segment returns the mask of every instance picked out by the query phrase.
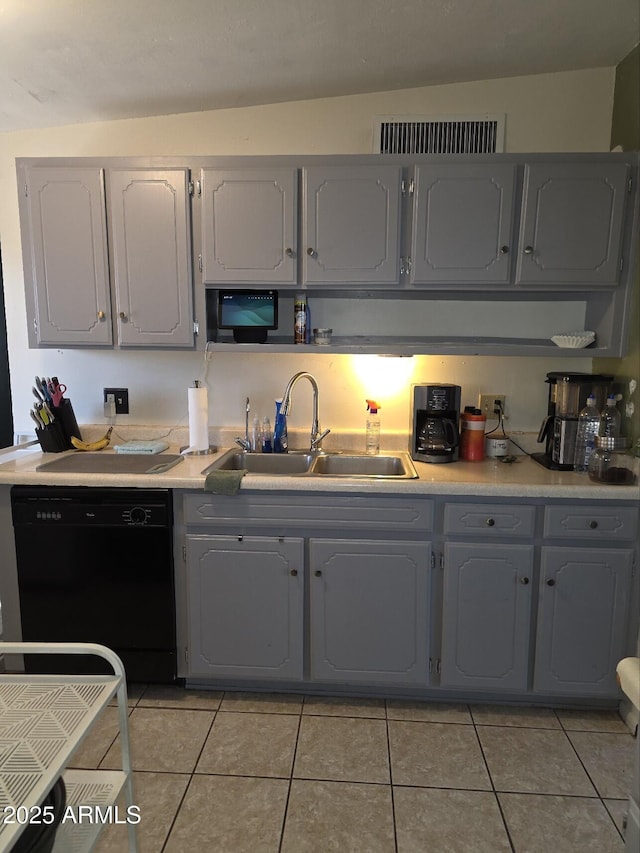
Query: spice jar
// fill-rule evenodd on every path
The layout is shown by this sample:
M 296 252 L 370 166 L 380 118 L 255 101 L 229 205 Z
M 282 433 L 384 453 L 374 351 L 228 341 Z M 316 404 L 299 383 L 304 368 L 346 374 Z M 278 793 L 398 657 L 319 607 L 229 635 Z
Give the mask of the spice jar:
M 638 458 L 633 456 L 629 447 L 630 441 L 623 437 L 595 436 L 595 448 L 591 455 L 589 463 L 589 478 L 595 482 L 611 485 L 634 485 L 638 480 L 638 470 L 640 466 Z

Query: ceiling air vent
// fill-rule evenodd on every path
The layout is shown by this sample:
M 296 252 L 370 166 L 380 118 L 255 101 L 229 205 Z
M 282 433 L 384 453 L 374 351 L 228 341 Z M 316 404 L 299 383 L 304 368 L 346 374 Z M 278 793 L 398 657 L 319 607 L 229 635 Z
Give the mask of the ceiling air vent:
M 493 153 L 504 152 L 505 115 L 465 116 L 446 117 L 420 116 L 377 117 L 374 121 L 374 153 L 403 154 Z

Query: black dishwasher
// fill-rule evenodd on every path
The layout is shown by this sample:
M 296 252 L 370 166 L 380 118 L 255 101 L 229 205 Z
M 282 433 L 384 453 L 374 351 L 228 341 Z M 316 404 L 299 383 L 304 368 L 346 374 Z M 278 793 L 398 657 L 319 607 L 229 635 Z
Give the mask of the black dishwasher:
M 13 486 L 11 492 L 23 640 L 37 642 L 97 642 L 114 650 L 121 657 L 129 681 L 168 683 L 176 679 L 176 653 L 171 494 L 170 490 L 41 486 Z M 46 655 L 32 662 L 39 672 L 87 672 L 87 661 L 76 660 L 83 656 Z M 98 658 L 93 672 L 104 671 Z M 28 672 L 31 656 L 24 657 Z

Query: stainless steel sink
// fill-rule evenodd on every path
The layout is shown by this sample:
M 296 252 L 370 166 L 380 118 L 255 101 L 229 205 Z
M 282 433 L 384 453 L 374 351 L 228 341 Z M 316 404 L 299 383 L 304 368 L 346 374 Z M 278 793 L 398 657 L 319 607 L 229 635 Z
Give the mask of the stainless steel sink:
M 252 474 L 279 475 L 294 475 L 307 473 L 314 459 L 314 455 L 310 453 L 285 453 L 271 454 L 253 453 L 242 451 L 232 450 L 220 459 L 210 465 L 201 472 L 205 474 L 212 470 L 245 470 Z
M 417 474 L 408 453 L 399 452 L 391 454 L 365 455 L 330 454 L 316 456 L 310 470 L 311 475 L 319 475 L 343 477 L 397 478 L 410 479 L 417 478 Z
M 206 474 L 213 470 L 245 470 L 251 474 L 318 477 L 323 476 L 333 477 L 413 479 L 418 476 L 407 452 L 399 452 L 372 456 L 360 454 L 290 452 L 285 454 L 265 454 L 240 451 L 233 449 L 220 459 L 206 467 L 201 473 Z

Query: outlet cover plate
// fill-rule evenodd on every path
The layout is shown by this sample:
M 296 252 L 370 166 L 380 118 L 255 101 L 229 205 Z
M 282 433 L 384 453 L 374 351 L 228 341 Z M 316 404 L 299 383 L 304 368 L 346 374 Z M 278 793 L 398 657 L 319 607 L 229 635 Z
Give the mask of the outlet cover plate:
M 498 415 L 494 413 L 495 401 L 500 399 L 502 406 L 502 411 L 505 412 L 506 398 L 506 394 L 499 394 L 480 394 L 478 406 L 482 413 L 486 415 L 487 420 L 498 420 Z
M 115 402 L 115 414 L 129 414 L 129 405 L 128 388 L 103 388 L 103 399 L 105 404 L 108 400 L 108 396 L 113 395 Z

